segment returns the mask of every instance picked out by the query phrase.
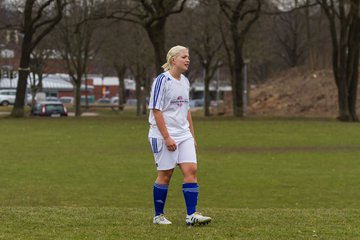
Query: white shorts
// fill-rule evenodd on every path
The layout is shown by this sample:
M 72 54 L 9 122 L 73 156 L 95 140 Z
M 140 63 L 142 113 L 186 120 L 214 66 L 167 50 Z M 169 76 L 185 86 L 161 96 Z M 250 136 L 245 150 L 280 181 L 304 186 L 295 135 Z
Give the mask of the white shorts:
M 152 151 L 154 155 L 157 170 L 165 170 L 174 169 L 178 164 L 185 163 L 197 163 L 196 153 L 194 140 L 192 137 L 186 139 L 182 141 L 175 141 L 178 148 L 174 151 L 169 151 L 167 148 L 163 139 L 155 138 L 149 138 L 150 143 Z

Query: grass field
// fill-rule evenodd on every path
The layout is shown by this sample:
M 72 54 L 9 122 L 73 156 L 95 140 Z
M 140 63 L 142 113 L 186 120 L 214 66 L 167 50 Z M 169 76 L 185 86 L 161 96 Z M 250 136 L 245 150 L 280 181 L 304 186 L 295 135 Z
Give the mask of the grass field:
M 173 225 L 162 227 L 152 225 L 152 188 L 156 173 L 147 138 L 148 125 L 145 117 L 137 118 L 119 113 L 103 117 L 54 119 L 37 118 L 17 119 L 0 118 L 0 239 L 360 239 L 360 125 L 342 123 L 330 120 L 282 119 L 252 119 L 242 120 L 231 118 L 194 118 L 198 145 L 199 178 L 200 192 L 198 210 L 213 217 L 213 222 L 205 227 L 185 227 L 185 206 L 181 190 L 181 173 L 176 171 L 171 185 L 165 210 Z

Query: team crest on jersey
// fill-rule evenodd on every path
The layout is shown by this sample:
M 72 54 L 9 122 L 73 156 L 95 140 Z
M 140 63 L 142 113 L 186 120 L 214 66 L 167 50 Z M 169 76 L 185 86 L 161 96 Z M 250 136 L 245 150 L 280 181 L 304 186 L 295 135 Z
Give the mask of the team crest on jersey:
M 172 100 L 171 103 L 171 104 L 175 104 L 180 107 L 184 105 L 183 104 L 190 102 L 187 100 L 189 99 L 183 99 L 183 98 L 182 96 L 178 96 L 176 100 Z

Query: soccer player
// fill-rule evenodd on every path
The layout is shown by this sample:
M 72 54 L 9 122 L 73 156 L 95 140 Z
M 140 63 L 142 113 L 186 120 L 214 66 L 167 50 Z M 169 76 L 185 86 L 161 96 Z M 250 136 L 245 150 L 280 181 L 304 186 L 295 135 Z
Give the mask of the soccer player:
M 164 215 L 164 210 L 169 184 L 175 167 L 178 165 L 183 175 L 183 193 L 187 209 L 187 213 L 185 221 L 187 225 L 208 224 L 212 219 L 202 215 L 196 211 L 198 197 L 197 170 L 196 145 L 192 120 L 189 108 L 189 95 L 190 85 L 188 80 L 182 73 L 188 70 L 190 62 L 188 48 L 181 46 L 175 46 L 168 51 L 167 56 L 167 62 L 162 66 L 164 70 L 153 82 L 149 104 L 150 113 L 149 118 L 150 128 L 148 136 L 154 156 L 157 169 L 157 177 L 153 187 L 153 194 L 155 211 L 154 224 L 166 225 L 171 223 Z

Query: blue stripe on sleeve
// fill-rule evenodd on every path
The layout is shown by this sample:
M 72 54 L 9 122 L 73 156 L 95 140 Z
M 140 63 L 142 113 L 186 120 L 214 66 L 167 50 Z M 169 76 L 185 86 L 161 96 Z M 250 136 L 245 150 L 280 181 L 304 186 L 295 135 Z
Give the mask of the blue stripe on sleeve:
M 161 85 L 165 76 L 166 75 L 162 74 L 157 78 L 156 83 L 154 89 L 153 104 L 153 108 L 155 108 L 158 98 L 160 91 Z

